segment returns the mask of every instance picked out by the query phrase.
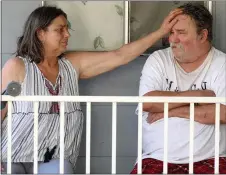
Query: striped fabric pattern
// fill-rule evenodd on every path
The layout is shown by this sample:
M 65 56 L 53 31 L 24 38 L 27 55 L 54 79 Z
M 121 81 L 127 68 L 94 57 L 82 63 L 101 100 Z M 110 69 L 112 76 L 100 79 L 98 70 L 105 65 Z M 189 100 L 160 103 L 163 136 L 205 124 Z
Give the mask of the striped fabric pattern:
M 33 102 L 13 102 L 12 117 L 12 162 L 33 162 L 33 115 L 34 117 L 33 108 Z M 39 116 L 38 123 L 39 121 L 38 152 L 38 161 L 43 161 L 47 148 L 51 149 L 55 146 L 57 146 L 56 150 L 52 158 L 59 158 L 60 152 L 60 117 L 58 113 L 50 113 L 52 102 L 39 102 Z M 64 137 L 65 141 L 65 158 L 69 160 L 75 167 L 76 160 L 78 155 L 83 126 L 83 114 L 79 103 L 65 102 L 65 133 Z M 40 71 L 35 63 L 28 60 L 28 59 L 20 58 L 25 62 L 26 74 L 24 81 L 21 85 L 22 89 L 21 96 L 36 95 L 41 95 L 46 96 L 51 94 L 45 84 L 45 81 L 48 81 Z M 78 74 L 70 62 L 64 58 L 58 60 L 59 66 L 59 72 L 57 81 L 60 77 L 62 86 L 59 89 L 58 95 L 73 96 L 79 95 L 78 84 Z M 7 116 L 2 124 L 1 148 L 2 154 L 2 162 L 7 162 Z M 54 89 L 58 81 L 54 85 L 49 80 L 49 84 L 51 84 Z

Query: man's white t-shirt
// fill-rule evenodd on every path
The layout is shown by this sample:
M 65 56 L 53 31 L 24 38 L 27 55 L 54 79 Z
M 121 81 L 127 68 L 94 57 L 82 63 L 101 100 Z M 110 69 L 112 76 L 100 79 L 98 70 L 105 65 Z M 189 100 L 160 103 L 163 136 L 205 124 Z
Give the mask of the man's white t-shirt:
M 200 67 L 194 71 L 189 73 L 185 72 L 176 61 L 173 56 L 171 48 L 157 51 L 150 55 L 145 64 L 142 71 L 142 75 L 140 81 L 139 95 L 142 96 L 148 92 L 153 91 L 176 91 L 199 90 L 213 90 L 217 97 L 226 97 L 226 54 L 212 47 L 206 59 Z M 168 119 L 168 162 L 173 163 L 189 163 L 189 137 L 190 133 L 189 129 L 189 119 L 180 118 L 176 116 Z M 145 112 L 143 114 L 143 158 L 154 158 L 159 160 L 163 160 L 164 152 L 164 119 L 159 120 L 151 124 L 147 123 L 146 119 L 149 113 Z M 200 161 L 214 157 L 215 151 L 215 129 L 214 125 L 207 125 L 195 122 L 194 127 L 194 162 Z M 226 157 L 226 124 L 220 126 L 220 157 Z

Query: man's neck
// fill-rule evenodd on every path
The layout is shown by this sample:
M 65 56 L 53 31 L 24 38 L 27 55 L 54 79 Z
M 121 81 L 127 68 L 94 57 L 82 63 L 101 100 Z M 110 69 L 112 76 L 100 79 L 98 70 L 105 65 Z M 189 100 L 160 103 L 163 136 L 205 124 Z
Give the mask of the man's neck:
M 202 51 L 199 55 L 195 56 L 197 57 L 194 62 L 186 63 L 180 63 L 178 62 L 179 65 L 183 68 L 185 72 L 189 73 L 192 72 L 201 66 L 206 59 L 208 55 L 210 50 L 211 50 L 212 46 L 210 45 L 208 46 L 207 46 L 204 48 L 199 49 Z

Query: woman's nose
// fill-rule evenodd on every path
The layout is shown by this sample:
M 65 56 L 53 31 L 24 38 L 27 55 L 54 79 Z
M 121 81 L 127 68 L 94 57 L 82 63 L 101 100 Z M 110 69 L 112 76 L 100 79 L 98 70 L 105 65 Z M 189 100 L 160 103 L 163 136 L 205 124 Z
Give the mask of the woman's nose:
M 69 38 L 71 36 L 69 30 L 66 30 L 65 33 L 65 37 Z

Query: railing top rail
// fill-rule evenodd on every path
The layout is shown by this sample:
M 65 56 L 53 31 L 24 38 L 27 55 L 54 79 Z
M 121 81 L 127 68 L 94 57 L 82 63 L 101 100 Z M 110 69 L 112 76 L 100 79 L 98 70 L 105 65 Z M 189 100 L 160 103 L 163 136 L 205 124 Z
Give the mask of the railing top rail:
M 52 101 L 61 102 L 109 102 L 128 103 L 149 102 L 164 103 L 162 102 L 175 103 L 179 102 L 184 103 L 224 103 L 226 102 L 226 98 L 224 97 L 149 97 L 129 96 L 20 96 L 14 97 L 7 95 L 3 95 L 2 97 L 2 101 L 29 101 L 33 102 L 37 101 L 44 102 L 54 102 Z

